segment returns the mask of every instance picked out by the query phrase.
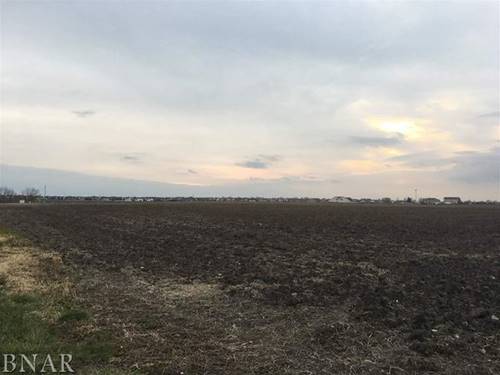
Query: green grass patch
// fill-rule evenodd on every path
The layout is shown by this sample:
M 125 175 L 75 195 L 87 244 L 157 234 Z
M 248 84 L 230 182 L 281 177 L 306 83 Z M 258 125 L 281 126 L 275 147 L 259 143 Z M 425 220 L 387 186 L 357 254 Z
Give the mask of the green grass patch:
M 112 339 L 110 335 L 102 332 L 99 332 L 90 337 L 86 338 L 79 343 L 75 349 L 76 355 L 77 358 L 84 363 L 89 363 L 93 364 L 104 363 L 108 361 L 112 356 L 114 349 L 112 343 Z
M 4 290 L 0 290 L 0 336 L 2 339 L 0 342 L 0 353 L 21 354 L 37 353 L 44 355 L 51 353 L 65 353 L 66 348 L 63 343 L 56 338 L 50 325 L 41 318 L 38 313 L 40 305 L 39 301 L 35 298 L 24 295 L 17 295 L 9 296 Z M 4 358 L 0 358 L 0 364 L 1 362 Z
M 13 237 L 19 237 L 16 231 L 13 230 L 5 227 L 0 227 L 0 236 Z
M 150 330 L 159 329 L 157 328 L 161 327 L 161 322 L 157 319 L 159 318 L 145 317 L 137 321 L 139 322 L 140 326 L 146 329 Z
M 38 374 L 43 365 L 44 359 L 50 354 L 56 369 L 60 369 L 60 354 L 72 354 L 71 366 L 77 374 L 101 375 L 126 375 L 139 374 L 139 372 L 124 370 L 110 366 L 109 362 L 115 351 L 113 335 L 99 330 L 94 330 L 89 334 L 85 334 L 85 325 L 92 324 L 91 316 L 86 310 L 76 306 L 71 298 L 57 293 L 45 293 L 41 295 L 11 292 L 8 288 L 8 280 L 6 276 L 0 275 L 0 371 L 4 366 L 4 358 L 2 354 L 12 354 L 16 355 L 17 370 L 11 373 L 19 373 L 20 355 L 23 354 L 30 358 L 36 353 L 38 360 L 36 364 Z M 0 247 L 14 248 L 24 244 L 27 240 L 8 229 L 0 226 L 0 236 L 7 238 L 0 242 Z M 30 369 L 25 367 L 26 373 L 30 373 Z
M 79 309 L 69 309 L 71 310 L 64 311 L 61 315 L 59 319 L 59 321 L 63 322 L 78 321 L 83 321 L 88 320 L 90 319 L 90 315 L 86 311 Z
M 56 323 L 50 323 L 42 318 L 43 314 L 44 301 L 41 297 L 24 294 L 8 294 L 4 286 L 0 286 L 0 353 L 32 355 L 36 353 L 40 357 L 45 358 L 49 353 L 54 361 L 55 367 L 59 366 L 59 354 L 66 353 L 73 355 L 72 366 L 78 373 L 78 368 L 83 368 L 90 365 L 95 366 L 103 366 L 105 371 L 106 364 L 112 356 L 114 350 L 111 335 L 99 331 L 87 337 L 82 337 L 73 329 L 81 322 L 91 318 L 86 311 L 79 309 L 66 310 Z M 3 356 L 0 356 L 0 368 L 3 368 Z
M 27 239 L 20 235 L 17 231 L 9 229 L 4 227 L 0 227 L 0 237 L 4 237 L 0 242 L 0 248 L 7 247 L 17 246 L 22 245 L 27 245 L 30 243 Z
M 10 298 L 13 303 L 25 305 L 30 304 L 36 304 L 40 302 L 38 298 L 35 296 L 27 294 L 14 294 L 16 295 L 11 295 Z

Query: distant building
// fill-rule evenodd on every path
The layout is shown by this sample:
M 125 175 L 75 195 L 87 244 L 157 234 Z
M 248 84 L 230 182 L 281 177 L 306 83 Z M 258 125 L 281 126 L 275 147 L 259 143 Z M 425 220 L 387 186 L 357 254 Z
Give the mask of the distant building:
M 367 204 L 376 203 L 376 200 L 368 198 L 362 198 L 357 202 L 362 203 L 363 203 Z
M 422 198 L 418 201 L 422 204 L 427 205 L 436 205 L 441 203 L 441 201 L 437 198 L 430 197 L 428 198 Z
M 354 201 L 349 197 L 337 196 L 330 199 L 329 200 L 330 203 L 351 203 Z
M 444 197 L 443 199 L 443 203 L 446 204 L 458 204 L 462 203 L 460 197 Z
M 400 205 L 404 205 L 415 204 L 411 197 L 408 197 L 404 199 L 398 199 L 393 201 L 394 204 Z

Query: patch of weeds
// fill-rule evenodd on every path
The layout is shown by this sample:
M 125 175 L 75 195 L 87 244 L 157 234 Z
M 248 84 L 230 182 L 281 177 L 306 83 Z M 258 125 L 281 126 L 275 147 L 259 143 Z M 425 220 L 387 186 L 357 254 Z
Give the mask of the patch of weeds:
M 19 241 L 23 238 L 16 231 L 4 227 L 0 227 L 0 237 L 4 237 L 3 241 L 0 241 L 1 246 L 2 245 L 8 245 L 17 241 Z
M 7 279 L 5 275 L 0 275 L 0 293 L 4 290 L 5 290 L 7 283 Z
M 0 287 L 0 353 L 23 354 L 36 354 L 44 359 L 47 354 L 52 355 L 55 367 L 59 367 L 59 353 L 71 353 L 73 358 L 72 366 L 75 370 L 90 365 L 102 364 L 104 372 L 95 372 L 95 374 L 116 374 L 124 372 L 107 372 L 105 365 L 113 355 L 112 336 L 98 331 L 87 337 L 82 337 L 72 331 L 73 325 L 66 326 L 66 322 L 78 322 L 89 318 L 89 313 L 79 309 L 69 309 L 62 315 L 62 319 L 55 323 L 51 323 L 43 318 L 43 311 L 44 305 L 37 296 L 22 294 L 10 294 Z M 0 369 L 3 365 L 3 357 L 0 357 Z
M 89 313 L 85 311 L 80 309 L 70 309 L 65 311 L 60 315 L 59 321 L 63 322 L 76 321 L 84 321 L 89 319 L 90 318 Z
M 53 353 L 64 353 L 64 345 L 57 340 L 49 324 L 43 320 L 36 314 L 38 306 L 35 299 L 31 299 L 25 295 L 8 296 L 4 291 L 0 291 L 0 338 L 0 353 L 7 353 L 17 354 L 26 353 L 41 353 L 39 355 Z
M 152 317 L 145 317 L 141 319 L 138 322 L 141 326 L 142 327 L 149 330 L 153 330 L 158 328 L 161 327 L 161 323 L 159 320 Z
M 26 239 L 17 232 L 13 230 L 2 227 L 0 227 L 0 237 L 3 237 L 0 241 L 0 248 L 7 247 L 5 248 L 27 245 L 31 243 Z
M 89 368 L 83 369 L 80 373 L 80 374 L 85 375 L 140 375 L 144 373 L 138 370 L 127 370 L 109 367 L 99 368 L 91 367 L 93 368 Z
M 114 350 L 112 336 L 99 331 L 88 334 L 83 334 L 79 330 L 83 322 L 91 318 L 88 312 L 74 305 L 74 301 L 67 296 L 59 294 L 56 289 L 42 295 L 11 292 L 8 287 L 10 281 L 7 276 L 0 275 L 0 353 L 33 355 L 37 354 L 38 358 L 44 358 L 50 354 L 56 368 L 60 368 L 60 354 L 72 354 L 72 360 L 71 367 L 80 374 L 79 369 L 92 368 L 91 374 L 129 374 L 107 366 Z M 19 245 L 22 238 L 3 228 L 0 228 L 0 236 L 6 237 L 0 242 L 7 246 Z M 41 370 L 44 361 L 36 364 L 37 370 Z M 0 355 L 0 369 L 4 366 L 3 359 Z
M 28 294 L 17 294 L 10 296 L 11 301 L 17 304 L 21 304 L 25 305 L 30 304 L 37 304 L 40 302 L 38 298 L 32 295 Z
M 113 351 L 112 338 L 110 334 L 103 332 L 98 332 L 92 336 L 83 339 L 77 346 L 75 352 L 75 356 L 83 363 L 90 363 L 94 364 L 101 363 L 106 363 L 113 356 Z
M 0 227 L 0 236 L 13 236 L 15 235 L 14 231 L 11 230 L 4 227 Z

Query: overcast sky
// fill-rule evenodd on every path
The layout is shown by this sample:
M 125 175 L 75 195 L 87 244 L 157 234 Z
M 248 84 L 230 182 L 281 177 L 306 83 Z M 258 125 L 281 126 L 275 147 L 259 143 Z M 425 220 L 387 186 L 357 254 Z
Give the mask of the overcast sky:
M 299 195 L 303 186 L 305 195 L 405 196 L 417 189 L 425 196 L 459 195 L 475 199 L 499 199 L 500 150 L 499 1 L 440 2 L 286 2 L 244 3 L 240 2 L 84 1 L 1 1 L 1 164 L 84 173 L 93 175 L 181 184 L 223 187 L 226 194 L 232 187 L 245 186 L 245 194 L 262 194 L 263 186 L 272 186 L 272 195 Z M 2 173 L 3 184 L 8 184 L 9 175 Z

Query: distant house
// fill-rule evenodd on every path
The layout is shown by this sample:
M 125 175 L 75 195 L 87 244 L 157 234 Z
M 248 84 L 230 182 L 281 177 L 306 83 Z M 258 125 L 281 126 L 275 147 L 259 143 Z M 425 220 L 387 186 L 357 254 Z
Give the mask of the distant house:
M 444 197 L 443 199 L 443 203 L 446 204 L 458 204 L 462 203 L 460 197 Z
M 351 203 L 354 201 L 349 197 L 337 196 L 327 200 L 331 203 Z
M 430 197 L 428 198 L 422 198 L 418 201 L 422 204 L 427 205 L 436 205 L 441 203 L 441 201 L 437 198 Z
M 368 198 L 361 198 L 359 201 L 359 203 L 366 203 L 364 204 L 376 203 L 376 200 Z

